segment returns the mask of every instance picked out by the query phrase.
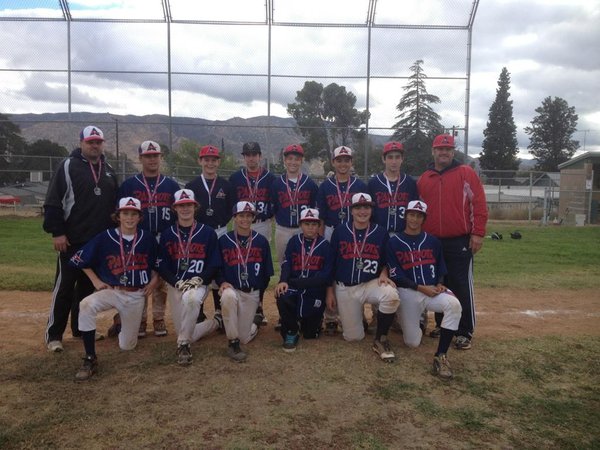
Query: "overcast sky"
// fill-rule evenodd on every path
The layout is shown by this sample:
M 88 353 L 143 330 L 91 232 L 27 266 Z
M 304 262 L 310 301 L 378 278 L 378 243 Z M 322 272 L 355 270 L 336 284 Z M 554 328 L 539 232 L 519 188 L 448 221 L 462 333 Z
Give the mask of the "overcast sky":
M 511 95 L 522 158 L 527 156 L 528 136 L 523 132 L 546 96 L 559 96 L 575 107 L 580 119 L 575 137 L 586 150 L 600 150 L 600 0 L 481 0 L 476 16 L 473 35 L 470 107 L 470 155 L 478 155 L 490 106 L 495 97 L 497 79 L 504 66 L 511 73 Z M 172 77 L 172 115 L 219 119 L 267 115 L 267 84 L 264 75 L 268 68 L 267 28 L 263 26 L 171 25 L 172 71 L 181 73 Z M 101 23 L 73 22 L 71 29 L 71 69 L 90 72 L 72 74 L 73 111 L 110 112 L 116 114 L 168 114 L 167 77 L 160 73 L 167 70 L 166 24 Z M 408 67 L 416 60 L 423 58 L 428 90 L 443 100 L 436 108 L 446 126 L 463 126 L 465 105 L 466 31 L 394 30 L 373 29 L 372 39 L 370 101 L 372 131 L 381 134 L 397 120 L 395 108 L 407 80 L 384 78 L 409 76 Z M 298 75 L 298 78 L 273 77 L 271 88 L 271 115 L 286 117 L 286 108 L 306 79 L 342 84 L 357 95 L 359 109 L 366 107 L 366 84 L 363 78 L 325 78 L 342 75 L 353 77 L 366 73 L 366 29 L 278 27 L 272 29 L 272 71 L 274 75 Z M 0 102 L 4 113 L 66 112 L 67 54 L 65 22 L 38 22 L 4 21 L 0 27 L 0 69 L 38 69 L 38 72 L 0 71 Z M 377 0 L 376 23 L 403 24 L 465 25 L 472 5 L 472 0 Z M 368 0 L 274 0 L 276 22 L 310 22 L 365 23 Z M 173 18 L 254 21 L 264 20 L 265 0 L 223 0 L 216 2 L 170 0 Z M 73 18 L 130 18 L 161 19 L 162 11 L 159 0 L 70 0 Z M 15 0 L 0 0 L 0 17 L 62 17 L 57 1 L 22 2 Z M 30 7 L 39 3 L 40 9 L 19 10 L 25 2 Z M 127 71 L 147 71 L 159 73 L 139 75 Z M 242 72 L 245 76 L 225 76 Z

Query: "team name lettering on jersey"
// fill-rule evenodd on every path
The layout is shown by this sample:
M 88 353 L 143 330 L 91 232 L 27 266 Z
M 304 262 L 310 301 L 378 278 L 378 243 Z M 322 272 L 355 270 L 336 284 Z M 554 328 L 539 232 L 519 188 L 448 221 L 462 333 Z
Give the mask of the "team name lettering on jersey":
M 410 200 L 410 196 L 408 192 L 398 192 L 396 198 L 396 202 L 394 203 L 391 202 L 392 195 L 388 192 L 375 192 L 375 201 L 378 208 L 387 208 L 390 206 L 406 206 Z
M 362 243 L 358 243 L 356 246 L 354 242 L 342 241 L 339 244 L 339 252 L 340 256 L 344 259 L 352 259 L 358 256 L 362 246 Z M 376 244 L 366 243 L 361 255 L 362 258 L 378 260 L 380 257 L 380 246 Z
M 239 252 L 234 248 L 224 248 L 222 252 L 224 261 L 228 266 L 234 266 L 245 263 L 239 256 Z M 262 249 L 254 247 L 249 250 L 248 262 L 262 262 Z M 245 252 L 243 252 L 243 253 L 245 257 Z
M 297 202 L 293 204 L 306 205 L 311 205 L 311 191 L 297 191 Z M 291 201 L 290 202 L 290 197 L 287 191 L 279 191 L 278 196 L 279 204 L 280 208 L 287 208 L 293 205 Z
M 401 265 L 402 269 L 407 270 L 417 266 L 424 265 L 435 264 L 436 260 L 432 249 L 421 249 L 423 250 L 401 251 L 397 251 L 395 254 L 397 258 Z
M 257 197 L 253 198 L 253 194 L 247 186 L 237 186 L 237 196 L 239 200 L 250 201 L 269 201 L 269 189 L 260 187 L 256 189 L 256 196 Z
M 191 242 L 189 248 L 189 252 L 187 257 L 195 259 L 205 259 L 207 256 L 206 247 L 206 243 L 197 243 Z M 166 243 L 166 248 L 171 258 L 175 260 L 184 258 L 187 256 L 181 252 L 181 248 L 178 242 L 171 241 Z
M 149 270 L 148 259 L 148 254 L 134 254 L 126 270 Z M 123 272 L 124 270 L 122 262 L 122 259 L 120 255 L 106 255 L 106 265 L 110 271 L 113 275 L 117 275 Z
M 307 264 L 303 269 L 302 262 L 301 254 L 294 253 L 292 257 L 292 270 L 302 272 L 302 269 L 315 270 L 319 270 L 323 268 L 325 260 L 324 256 L 317 255 L 313 255 L 308 258 Z

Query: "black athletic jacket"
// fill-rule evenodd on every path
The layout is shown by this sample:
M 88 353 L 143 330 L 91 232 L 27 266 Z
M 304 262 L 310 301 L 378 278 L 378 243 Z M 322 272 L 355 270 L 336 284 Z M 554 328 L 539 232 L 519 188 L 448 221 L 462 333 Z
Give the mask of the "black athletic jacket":
M 117 201 L 118 179 L 113 169 L 105 160 L 104 155 L 101 156 L 102 166 L 102 172 L 97 187 L 101 189 L 101 194 L 97 196 L 94 190 L 96 186 L 88 161 L 82 154 L 80 148 L 73 151 L 68 158 L 62 161 L 50 181 L 44 205 L 44 220 L 43 227 L 46 232 L 51 233 L 53 237 L 66 235 L 71 245 L 75 246 L 83 244 L 105 229 L 114 225 L 110 218 L 111 213 L 115 211 Z M 96 174 L 99 167 L 95 166 Z

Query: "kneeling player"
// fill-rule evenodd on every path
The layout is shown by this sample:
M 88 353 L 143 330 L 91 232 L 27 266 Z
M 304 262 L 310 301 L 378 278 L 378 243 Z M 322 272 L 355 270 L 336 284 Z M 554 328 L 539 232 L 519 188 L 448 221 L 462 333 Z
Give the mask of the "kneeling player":
M 218 238 L 222 259 L 222 265 L 218 280 L 220 287 L 222 314 L 226 333 L 229 342 L 228 355 L 233 361 L 240 362 L 245 361 L 247 354 L 240 348 L 240 343 L 246 344 L 255 337 L 258 331 L 257 325 L 253 322 L 260 300 L 260 292 L 268 287 L 270 278 L 273 274 L 273 268 L 270 247 L 266 238 L 251 228 L 256 212 L 255 205 L 247 201 L 240 201 L 234 206 L 233 213 L 234 230 Z
M 378 306 L 376 334 L 372 349 L 386 362 L 392 362 L 396 359 L 387 339 L 387 335 L 399 305 L 399 299 L 394 282 L 388 278 L 385 257 L 385 251 L 389 238 L 387 230 L 380 226 L 370 222 L 374 204 L 367 193 L 357 193 L 352 196 L 351 213 L 353 221 L 344 223 L 335 228 L 330 242 L 334 253 L 334 276 L 335 286 L 329 287 L 327 293 L 327 307 L 333 310 L 337 306 L 343 330 L 343 338 L 348 341 L 362 340 L 365 335 L 363 323 L 363 311 L 365 302 Z
M 160 254 L 158 269 L 161 276 L 168 284 L 167 298 L 170 305 L 174 325 L 177 335 L 177 362 L 181 365 L 188 365 L 192 363 L 190 344 L 218 329 L 222 324 L 222 320 L 216 313 L 214 319 L 205 319 L 197 324 L 200 309 L 208 293 L 208 286 L 219 268 L 221 263 L 216 232 L 210 227 L 204 224 L 197 223 L 194 219 L 198 205 L 191 190 L 183 189 L 175 193 L 172 207 L 177 216 L 177 223 L 163 231 L 160 240 Z
M 290 352 L 295 350 L 299 339 L 299 331 L 301 331 L 305 339 L 317 338 L 320 334 L 325 306 L 326 287 L 330 282 L 332 271 L 333 260 L 329 242 L 319 235 L 319 229 L 320 223 L 318 210 L 308 208 L 302 211 L 300 218 L 300 226 L 302 233 L 295 235 L 288 241 L 281 270 L 280 281 L 276 288 L 277 305 L 281 319 L 281 334 L 284 340 L 283 345 L 284 351 Z
M 96 318 L 98 313 L 115 308 L 121 316 L 121 328 L 118 335 L 119 345 L 122 350 L 131 350 L 137 346 L 138 334 L 145 302 L 145 295 L 150 294 L 158 283 L 158 273 L 153 271 L 156 258 L 156 240 L 150 233 L 138 228 L 142 215 L 140 201 L 132 197 L 120 198 L 117 213 L 113 216 L 119 227 L 101 232 L 71 258 L 70 264 L 83 270 L 94 285 L 96 292 L 83 299 L 80 306 L 79 325 L 86 354 L 82 368 L 75 375 L 76 381 L 85 381 L 97 372 L 98 363 L 95 348 Z
M 419 325 L 421 316 L 424 311 L 432 311 L 444 314 L 441 329 L 440 339 L 433 363 L 433 373 L 444 379 L 451 379 L 453 375 L 446 354 L 459 323 L 462 309 L 459 300 L 449 293 L 448 289 L 440 282 L 446 273 L 446 267 L 443 259 L 441 243 L 438 239 L 422 231 L 422 225 L 426 218 L 427 205 L 419 200 L 409 202 L 406 212 L 406 230 L 392 237 L 387 248 L 387 260 L 389 267 L 390 278 L 397 284 L 401 300 L 400 311 L 404 342 L 410 347 L 416 347 L 420 344 L 423 332 Z

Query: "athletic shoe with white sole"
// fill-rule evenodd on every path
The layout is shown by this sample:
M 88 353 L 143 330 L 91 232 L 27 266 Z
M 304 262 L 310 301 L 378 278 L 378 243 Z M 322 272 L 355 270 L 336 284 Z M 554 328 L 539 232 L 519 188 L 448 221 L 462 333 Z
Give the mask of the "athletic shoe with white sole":
M 190 346 L 189 344 L 182 344 L 178 346 L 177 351 L 177 355 L 178 359 L 177 361 L 179 365 L 186 366 L 192 364 L 192 355 L 191 351 Z
M 375 339 L 372 348 L 375 353 L 377 353 L 384 362 L 388 362 L 390 363 L 395 361 L 395 355 L 391 348 L 390 344 L 386 336 L 382 336 L 380 340 Z
M 58 352 L 62 352 L 64 349 L 61 341 L 55 340 L 51 341 L 47 344 L 47 348 L 49 352 L 58 353 Z
M 158 337 L 162 337 L 167 335 L 167 330 L 166 325 L 164 320 L 155 320 L 157 321 L 153 321 L 153 325 L 154 335 Z
M 434 357 L 432 372 L 435 375 L 443 379 L 447 380 L 453 378 L 453 374 L 448 360 L 446 354 L 441 354 Z
M 243 362 L 247 359 L 247 355 L 241 348 L 239 339 L 229 340 L 228 355 L 233 361 L 238 362 Z
M 472 348 L 472 343 L 470 339 L 464 336 L 457 336 L 455 339 L 454 345 L 456 349 L 461 350 L 468 350 Z
M 283 350 L 286 352 L 293 352 L 296 350 L 299 339 L 299 335 L 298 334 L 292 335 L 294 334 L 287 334 L 284 340 L 283 345 Z
M 95 374 L 97 373 L 98 366 L 97 357 L 94 357 L 86 355 L 83 359 L 84 362 L 82 366 L 78 371 L 75 376 L 75 381 L 85 381 L 91 378 Z

